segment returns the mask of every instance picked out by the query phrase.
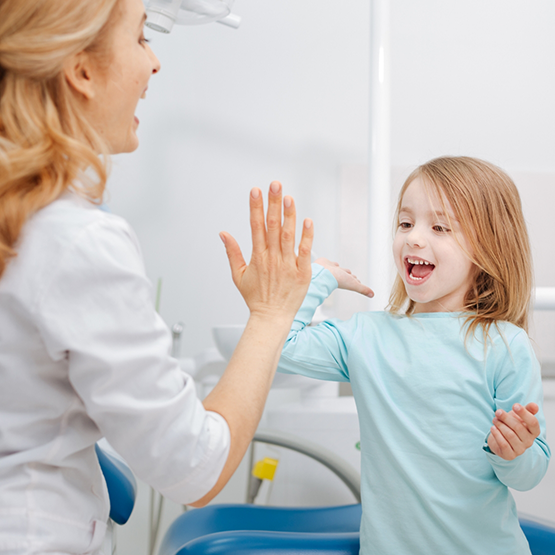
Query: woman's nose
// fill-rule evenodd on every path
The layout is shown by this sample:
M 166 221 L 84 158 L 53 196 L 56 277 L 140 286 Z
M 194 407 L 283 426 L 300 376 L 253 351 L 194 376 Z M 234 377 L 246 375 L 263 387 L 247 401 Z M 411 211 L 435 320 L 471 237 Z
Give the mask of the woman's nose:
M 153 64 L 152 74 L 155 74 L 159 72 L 161 68 L 161 64 L 159 60 L 155 54 L 151 51 L 150 50 L 151 55 Z

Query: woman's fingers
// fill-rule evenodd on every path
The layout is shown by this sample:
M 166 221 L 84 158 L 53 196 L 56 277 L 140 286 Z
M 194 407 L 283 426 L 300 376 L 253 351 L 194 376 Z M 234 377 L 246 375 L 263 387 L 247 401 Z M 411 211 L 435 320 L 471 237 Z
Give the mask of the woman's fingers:
M 308 218 L 304 220 L 301 239 L 299 244 L 297 262 L 297 266 L 304 277 L 311 275 L 311 253 L 314 234 L 314 226 L 312 220 Z
M 250 195 L 250 220 L 253 249 L 253 254 L 260 255 L 266 248 L 266 230 L 264 212 L 263 199 L 261 191 L 257 188 L 252 188 Z
M 233 280 L 236 286 L 240 283 L 242 275 L 247 267 L 247 265 L 245 261 L 240 248 L 236 240 L 229 234 L 225 232 L 221 232 L 220 237 L 225 246 L 231 270 Z
M 296 211 L 293 198 L 289 196 L 285 196 L 283 200 L 284 210 L 284 219 L 281 234 L 281 243 L 282 255 L 284 259 L 289 262 L 293 262 L 295 259 L 295 239 L 296 217 Z
M 277 181 L 271 182 L 268 198 L 268 208 L 266 220 L 267 230 L 266 236 L 267 244 L 270 254 L 277 254 L 281 247 L 281 238 L 282 220 L 281 216 L 282 190 L 281 184 Z

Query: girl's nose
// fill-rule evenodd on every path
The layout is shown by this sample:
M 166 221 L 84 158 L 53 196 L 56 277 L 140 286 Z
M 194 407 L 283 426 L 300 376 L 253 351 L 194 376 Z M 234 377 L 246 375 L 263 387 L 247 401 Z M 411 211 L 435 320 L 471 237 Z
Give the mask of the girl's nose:
M 414 248 L 421 248 L 425 246 L 425 240 L 423 234 L 414 226 L 406 236 L 406 242 L 409 247 Z

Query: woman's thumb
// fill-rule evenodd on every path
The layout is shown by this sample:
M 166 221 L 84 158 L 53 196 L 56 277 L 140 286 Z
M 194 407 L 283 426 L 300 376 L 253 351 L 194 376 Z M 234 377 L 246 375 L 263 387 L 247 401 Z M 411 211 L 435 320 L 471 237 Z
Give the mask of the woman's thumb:
M 247 266 L 238 243 L 231 235 L 226 232 L 221 232 L 219 235 L 226 249 L 226 252 L 229 262 L 233 279 L 236 284 L 238 283 L 238 279 Z

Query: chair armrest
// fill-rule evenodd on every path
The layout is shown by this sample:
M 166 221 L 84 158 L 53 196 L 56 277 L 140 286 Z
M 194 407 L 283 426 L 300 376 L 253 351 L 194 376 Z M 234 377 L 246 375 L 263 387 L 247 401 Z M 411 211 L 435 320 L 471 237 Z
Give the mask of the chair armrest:
M 95 448 L 101 469 L 104 475 L 108 491 L 110 502 L 110 518 L 116 523 L 121 525 L 126 523 L 131 515 L 135 503 L 137 488 L 137 484 L 134 476 L 128 466 L 98 446 L 97 444 Z

